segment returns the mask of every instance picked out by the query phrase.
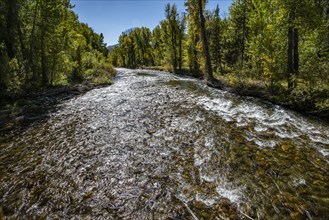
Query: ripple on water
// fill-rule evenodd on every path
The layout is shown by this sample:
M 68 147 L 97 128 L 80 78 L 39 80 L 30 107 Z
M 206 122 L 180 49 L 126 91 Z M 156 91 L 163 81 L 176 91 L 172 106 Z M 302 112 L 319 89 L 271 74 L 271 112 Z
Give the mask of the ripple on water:
M 236 207 L 253 218 L 270 219 L 282 219 L 286 218 L 307 219 L 309 215 L 314 219 L 320 219 L 328 214 L 328 158 L 329 130 L 327 125 L 304 117 L 276 106 L 261 102 L 256 99 L 238 97 L 226 92 L 209 88 L 202 82 L 194 79 L 182 78 L 165 73 L 154 71 L 118 69 L 118 75 L 112 86 L 90 91 L 83 95 L 61 103 L 57 112 L 53 113 L 49 119 L 20 133 L 1 136 L 0 174 L 0 208 L 6 217 L 25 218 L 138 219 L 190 219 L 189 207 L 201 219 L 215 219 L 219 216 L 231 219 L 242 219 L 240 212 L 236 212 Z
M 201 97 L 197 100 L 197 104 L 203 107 L 207 110 L 212 111 L 222 118 L 227 122 L 234 122 L 237 127 L 247 128 L 250 131 L 252 127 L 256 134 L 246 138 L 249 140 L 254 140 L 255 143 L 261 147 L 266 146 L 275 146 L 275 141 L 269 141 L 267 137 L 265 139 L 259 138 L 259 134 L 267 134 L 271 133 L 280 139 L 297 139 L 301 136 L 307 136 L 311 141 L 327 145 L 329 144 L 329 139 L 328 126 L 318 124 L 316 128 L 310 120 L 306 120 L 292 112 L 283 109 L 277 106 L 261 103 L 256 100 L 252 101 L 246 100 L 242 100 L 236 101 L 237 97 L 231 96 L 227 97 L 225 93 L 222 93 L 220 98 Z M 248 133 L 252 134 L 254 133 L 250 132 Z M 255 135 L 258 138 L 254 138 Z

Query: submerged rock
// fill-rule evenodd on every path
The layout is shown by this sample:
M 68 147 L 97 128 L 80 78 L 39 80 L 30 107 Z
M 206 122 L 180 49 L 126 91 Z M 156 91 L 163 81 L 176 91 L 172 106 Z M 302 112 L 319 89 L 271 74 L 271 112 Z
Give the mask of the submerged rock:
M 11 129 L 0 130 L 0 217 L 24 219 L 34 218 L 65 219 L 75 218 L 82 219 L 191 219 L 192 213 L 199 219 L 325 219 L 329 214 L 328 167 L 328 157 L 324 155 L 328 149 L 329 125 L 299 115 L 253 98 L 243 98 L 223 91 L 210 88 L 204 82 L 186 77 L 179 77 L 164 73 L 118 69 L 118 76 L 112 86 L 93 90 L 79 96 L 69 93 L 70 99 L 56 103 L 53 94 L 39 102 L 26 104 L 22 103 L 24 111 L 15 109 L 12 118 L 24 116 L 23 121 L 6 123 Z M 25 121 L 30 125 L 22 129 L 15 126 Z M 79 94 L 86 87 L 80 87 L 72 92 Z

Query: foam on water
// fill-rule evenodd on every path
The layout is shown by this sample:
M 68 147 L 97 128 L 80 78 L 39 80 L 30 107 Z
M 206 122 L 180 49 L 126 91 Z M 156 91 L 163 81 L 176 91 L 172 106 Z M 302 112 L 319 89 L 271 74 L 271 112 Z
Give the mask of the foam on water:
M 229 199 L 232 202 L 238 205 L 240 205 L 243 195 L 239 189 L 227 187 L 228 186 L 222 185 L 224 186 L 218 186 L 216 189 L 217 193 L 222 197 Z
M 285 217 L 302 212 L 323 217 L 328 213 L 328 191 L 324 190 L 329 179 L 327 174 L 329 150 L 329 132 L 328 125 L 309 119 L 287 110 L 255 99 L 239 97 L 229 93 L 207 87 L 203 81 L 153 71 L 118 69 L 118 74 L 112 86 L 97 89 L 58 104 L 58 111 L 52 113 L 48 119 L 21 132 L 0 136 L 0 202 L 5 214 L 12 218 L 25 219 L 41 217 L 68 219 L 72 218 L 101 219 L 180 219 L 191 216 L 186 209 L 185 202 L 197 215 L 206 212 L 211 214 L 216 213 L 223 204 L 236 211 L 235 219 L 240 219 L 239 210 L 257 219 L 257 213 L 266 213 L 259 218 L 277 218 L 277 210 Z M 196 201 L 203 203 L 206 208 L 194 207 Z M 230 218 L 233 213 L 220 213 Z
M 276 146 L 276 142 L 261 137 L 261 134 L 271 134 L 283 140 L 293 140 L 302 136 L 307 136 L 311 141 L 329 146 L 329 132 L 328 134 L 329 126 L 320 124 L 315 127 L 311 121 L 307 120 L 293 112 L 285 110 L 280 107 L 253 101 L 247 100 L 232 101 L 235 97 L 231 95 L 229 96 L 223 92 L 220 95 L 216 94 L 217 97 L 208 97 L 204 96 L 200 97 L 196 100 L 197 104 L 207 110 L 215 113 L 227 122 L 234 122 L 237 127 L 252 127 L 255 134 L 254 136 L 252 131 L 245 137 L 250 141 L 254 141 L 259 147 L 272 147 Z

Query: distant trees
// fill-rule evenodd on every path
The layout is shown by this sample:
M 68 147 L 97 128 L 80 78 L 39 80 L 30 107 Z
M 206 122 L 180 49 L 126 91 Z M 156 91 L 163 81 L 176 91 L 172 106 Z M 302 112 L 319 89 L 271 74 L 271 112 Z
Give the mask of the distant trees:
M 177 13 L 177 9 L 175 5 L 167 4 L 165 10 L 166 19 L 160 22 L 160 23 L 152 32 L 147 28 L 144 27 L 140 28 L 136 28 L 130 31 L 123 32 L 119 39 L 119 46 L 113 50 L 110 56 L 113 64 L 118 66 L 131 67 L 156 65 L 159 66 L 169 66 L 175 72 L 181 71 L 183 66 L 183 55 L 185 48 L 184 44 L 185 40 L 186 18 L 184 14 L 180 15 Z
M 323 96 L 323 91 L 329 91 L 329 5 L 327 0 L 280 0 L 276 1 L 248 0 L 234 0 L 229 10 L 229 16 L 221 18 L 219 14 L 220 10 L 218 6 L 212 11 L 205 10 L 206 0 L 185 0 L 187 14 L 179 15 L 176 6 L 168 4 L 165 9 L 165 19 L 152 31 L 150 37 L 144 38 L 147 42 L 149 62 L 143 62 L 135 63 L 135 66 L 144 65 L 151 65 L 162 66 L 170 69 L 174 72 L 180 72 L 184 69 L 188 69 L 193 75 L 211 79 L 213 70 L 216 77 L 228 75 L 232 78 L 236 77 L 240 83 L 244 80 L 257 80 L 269 87 L 280 87 L 282 91 L 286 91 L 299 97 L 303 94 Z M 111 57 L 127 56 L 128 50 L 124 50 L 125 45 L 120 43 L 119 48 L 112 53 Z M 135 56 L 139 55 L 138 48 L 130 51 Z M 121 62 L 116 64 L 127 67 L 127 64 Z M 329 104 L 329 100 L 324 101 Z
M 76 14 L 72 11 L 72 7 L 69 0 L 55 0 L 51 1 L 41 0 L 26 1 L 20 0 L 0 0 L 0 69 L 0 93 L 11 92 L 17 92 L 29 89 L 36 89 L 53 85 L 64 84 L 81 80 L 99 74 L 99 69 L 106 69 L 112 71 L 109 63 L 106 57 L 108 53 L 103 35 L 98 35 L 87 25 L 79 22 Z
M 131 34 L 133 38 L 134 49 L 136 56 L 136 63 L 137 65 L 141 64 L 145 66 L 147 65 L 151 65 L 153 64 L 151 46 L 152 35 L 150 29 L 143 27 L 141 28 L 137 28 L 132 31 Z
M 185 26 L 185 15 L 179 15 L 176 8 L 175 4 L 171 5 L 167 4 L 165 9 L 166 19 L 161 22 L 162 36 L 163 42 L 163 46 L 165 50 L 165 58 L 167 58 L 167 63 L 170 63 L 174 72 L 180 71 L 182 70 L 183 56 L 183 42 L 185 35 L 184 36 Z
M 143 28 L 136 28 L 122 33 L 122 34 L 119 38 L 119 46 L 114 48 L 112 51 L 110 58 L 113 64 L 117 66 L 121 66 L 133 68 L 139 66 L 153 65 L 155 61 L 154 60 L 154 56 L 151 45 L 152 41 L 152 34 L 149 28 L 141 27 Z
M 79 22 L 77 16 L 73 11 L 69 0 L 56 0 L 52 1 L 40 0 L 25 1 L 21 0 L 0 0 L 0 93 L 21 91 L 54 85 L 76 82 L 102 74 L 111 69 L 109 61 L 116 66 L 130 67 L 149 66 L 160 66 L 178 73 L 188 69 L 192 75 L 209 79 L 228 76 L 240 82 L 248 80 L 260 81 L 267 87 L 277 88 L 299 97 L 306 93 L 308 97 L 315 97 L 329 104 L 324 95 L 329 91 L 329 5 L 327 0 L 272 0 L 268 1 L 256 0 L 234 0 L 230 8 L 228 17 L 220 17 L 219 6 L 212 11 L 205 10 L 207 1 L 203 0 L 185 0 L 187 13 L 179 14 L 175 5 L 168 4 L 165 9 L 165 19 L 153 30 L 144 27 L 131 29 L 123 33 L 119 39 L 119 45 L 109 54 L 102 34 L 97 34 L 87 25 Z
M 155 66 L 160 66 L 163 64 L 164 56 L 164 40 L 162 37 L 162 31 L 160 25 L 157 25 L 152 32 L 152 43 L 151 41 L 153 57 L 153 62 Z

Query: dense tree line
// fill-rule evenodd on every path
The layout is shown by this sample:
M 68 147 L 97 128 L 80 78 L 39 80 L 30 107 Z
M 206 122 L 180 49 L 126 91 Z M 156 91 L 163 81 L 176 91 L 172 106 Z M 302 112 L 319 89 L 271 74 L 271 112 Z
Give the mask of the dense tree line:
M 95 33 L 89 26 L 78 21 L 77 15 L 71 10 L 73 6 L 71 5 L 69 0 L 54 0 L 50 1 L 44 0 L 0 0 L 0 93 L 17 92 L 46 87 L 52 85 L 60 85 L 70 83 L 79 82 L 85 79 L 107 74 L 112 71 L 107 58 L 108 53 L 103 35 Z
M 304 99 L 296 101 L 313 105 L 315 100 L 317 105 L 328 108 L 329 80 L 329 4 L 328 0 L 234 0 L 229 9 L 229 15 L 225 17 L 220 17 L 220 11 L 218 7 L 213 10 L 205 10 L 207 0 L 185 0 L 187 13 L 178 14 L 176 6 L 168 4 L 165 9 L 165 19 L 152 31 L 146 28 L 137 29 L 129 34 L 124 34 L 120 37 L 119 45 L 110 55 L 113 65 L 126 67 L 157 66 L 179 72 L 186 69 L 195 76 L 203 76 L 206 80 L 223 79 L 232 82 L 261 84 L 268 88 L 275 88 L 283 94 L 289 94 L 295 98 Z M 307 103 L 310 99 L 312 103 Z

